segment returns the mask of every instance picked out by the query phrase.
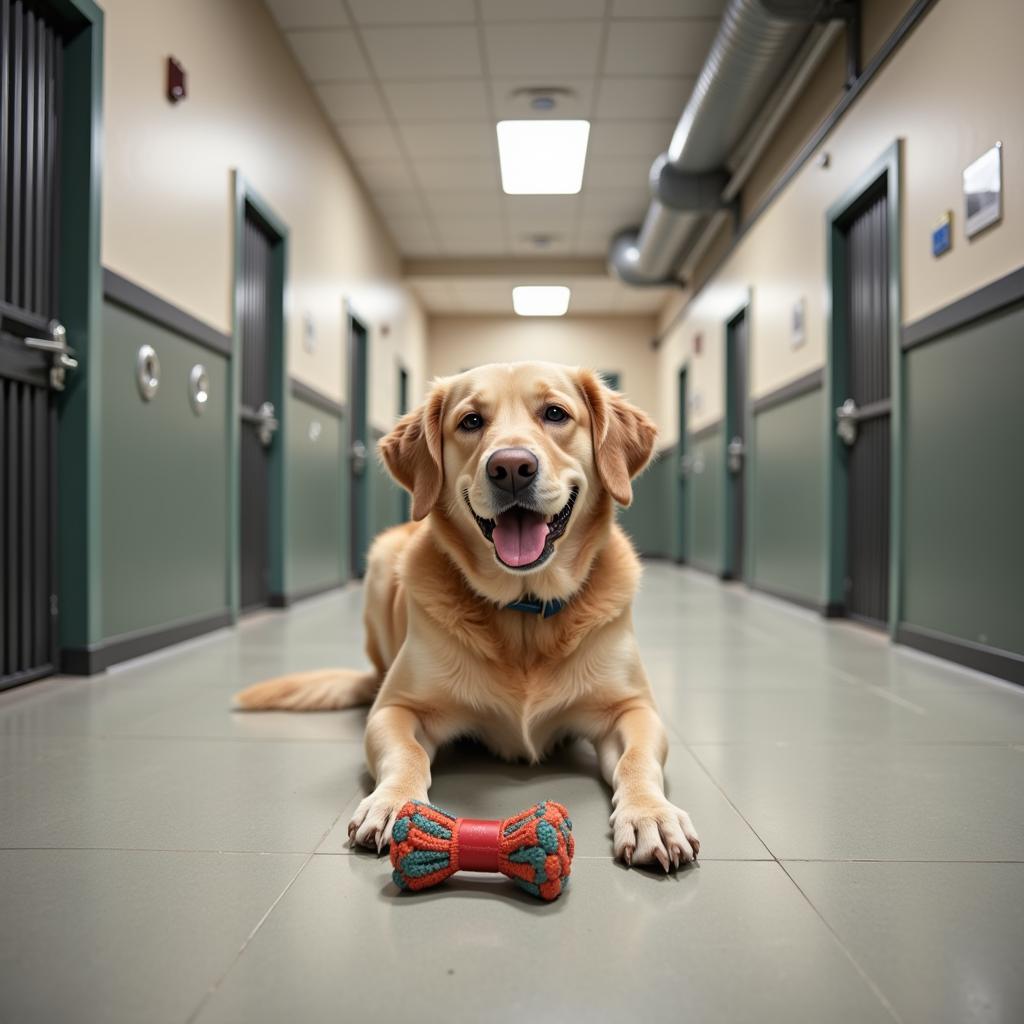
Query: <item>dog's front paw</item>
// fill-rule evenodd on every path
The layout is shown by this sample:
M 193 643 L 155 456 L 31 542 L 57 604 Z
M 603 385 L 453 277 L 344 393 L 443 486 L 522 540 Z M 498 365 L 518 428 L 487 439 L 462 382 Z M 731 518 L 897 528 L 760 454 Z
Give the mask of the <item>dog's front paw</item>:
M 700 846 L 700 840 L 687 812 L 661 798 L 645 800 L 623 800 L 616 807 L 611 816 L 614 856 L 629 865 L 650 864 L 657 862 L 666 872 L 696 859 Z
M 426 794 L 405 795 L 386 790 L 378 789 L 362 800 L 358 806 L 348 826 L 349 842 L 351 846 L 360 845 L 380 852 L 390 844 L 393 825 L 399 811 L 408 800 L 419 800 L 426 802 Z

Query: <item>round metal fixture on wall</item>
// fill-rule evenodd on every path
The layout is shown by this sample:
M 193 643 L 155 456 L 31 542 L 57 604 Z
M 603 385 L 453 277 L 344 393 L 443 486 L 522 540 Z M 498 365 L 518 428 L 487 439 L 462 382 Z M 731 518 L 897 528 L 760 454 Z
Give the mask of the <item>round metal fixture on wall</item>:
M 194 364 L 191 369 L 189 375 L 189 400 L 191 408 L 195 415 L 201 415 L 209 402 L 209 380 L 206 368 L 201 364 Z
M 136 359 L 136 375 L 137 383 L 141 397 L 146 401 L 152 400 L 156 394 L 160 383 L 160 361 L 154 348 L 148 344 L 144 344 L 139 348 Z
M 308 429 L 308 437 L 311 442 L 316 443 L 320 438 L 322 431 L 322 425 L 319 420 L 314 420 L 310 422 Z

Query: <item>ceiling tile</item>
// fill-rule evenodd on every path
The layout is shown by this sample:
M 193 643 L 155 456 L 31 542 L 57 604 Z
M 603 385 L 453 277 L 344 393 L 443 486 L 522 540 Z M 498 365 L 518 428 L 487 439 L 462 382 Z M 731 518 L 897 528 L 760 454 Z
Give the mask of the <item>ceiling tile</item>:
M 425 202 L 430 213 L 439 221 L 452 217 L 479 217 L 489 220 L 500 220 L 503 215 L 502 197 L 500 193 L 489 191 L 437 191 L 430 189 L 424 191 Z
M 473 0 L 390 0 L 347 0 L 353 17 L 360 25 L 446 23 L 475 21 L 475 10 Z
M 503 233 L 497 229 L 490 231 L 478 231 L 469 226 L 465 231 L 456 226 L 450 226 L 440 230 L 444 251 L 450 256 L 480 256 L 501 255 L 509 252 Z
M 542 28 L 532 24 L 489 25 L 484 28 L 490 72 L 495 78 L 508 77 L 544 76 L 558 82 L 562 77 L 587 76 L 596 73 L 602 32 L 601 22 L 553 22 L 544 24 Z M 532 84 L 545 85 L 551 82 L 540 81 Z
M 549 111 L 535 111 L 530 105 L 533 97 L 524 91 L 538 86 L 536 77 L 496 78 L 492 85 L 496 119 L 538 119 L 591 118 L 597 82 L 593 79 L 572 79 L 558 78 L 556 85 L 570 91 L 570 95 L 557 97 L 555 107 Z
M 606 189 L 593 188 L 583 192 L 581 223 L 588 225 L 609 225 L 619 227 L 640 223 L 648 205 L 648 193 L 644 190 L 634 188 Z
M 418 26 L 414 27 L 372 28 L 363 30 L 362 35 L 376 73 L 383 79 L 404 79 L 481 77 L 482 70 L 476 26 Z
M 500 195 L 500 190 L 496 160 L 466 159 L 462 160 L 421 160 L 414 163 L 416 177 L 424 188 L 442 191 L 449 191 L 465 189 L 489 191 Z
M 607 74 L 695 75 L 699 73 L 718 27 L 717 19 L 668 21 L 658 20 L 613 22 L 610 26 L 603 70 Z
M 399 126 L 403 141 L 410 156 L 414 159 L 449 157 L 490 157 L 495 153 L 497 144 L 494 125 L 488 122 L 469 123 L 451 122 L 418 122 Z
M 419 192 L 410 190 L 392 190 L 378 187 L 373 192 L 373 201 L 384 217 L 390 220 L 427 219 L 426 209 Z
M 364 80 L 370 77 L 369 70 L 359 48 L 353 32 L 347 30 L 307 31 L 286 32 L 288 40 L 308 79 L 312 82 L 350 80 Z
M 329 118 L 337 122 L 353 121 L 378 123 L 386 120 L 386 111 L 375 84 L 369 82 L 330 82 L 316 85 L 315 89 Z
M 504 199 L 509 225 L 518 231 L 543 232 L 565 232 L 572 229 L 580 212 L 579 200 L 576 196 L 568 197 L 555 196 L 543 197 L 508 196 Z
M 649 157 L 632 155 L 625 157 L 606 157 L 588 162 L 584 175 L 584 188 L 626 188 L 633 187 L 642 191 L 646 191 L 651 161 Z
M 282 29 L 323 28 L 343 27 L 349 24 L 344 8 L 344 0 L 265 0 L 276 22 Z
M 607 253 L 612 236 L 612 232 L 581 226 L 573 244 L 573 252 L 578 255 L 603 255 Z
M 555 234 L 547 238 L 544 245 L 538 245 L 535 234 L 513 232 L 509 249 L 516 254 L 538 256 L 549 256 L 553 254 L 565 254 L 570 252 L 572 248 L 572 239 L 570 234 Z
M 462 310 L 468 312 L 494 312 L 499 313 L 512 312 L 512 281 L 454 281 L 451 287 Z
M 605 0 L 513 0 L 480 0 L 481 12 L 485 22 L 502 22 L 583 19 L 600 19 L 604 17 L 606 4 Z
M 596 118 L 672 118 L 677 120 L 689 98 L 696 80 L 694 77 L 603 77 L 599 79 L 595 109 Z
M 401 160 L 403 155 L 394 132 L 388 124 L 367 124 L 355 122 L 348 122 L 337 127 L 343 144 L 352 157 L 358 161 L 390 159 Z M 374 182 L 366 182 L 370 188 L 374 188 Z
M 361 178 L 371 193 L 378 189 L 393 191 L 416 191 L 417 184 L 407 166 L 404 162 L 391 159 L 356 159 L 356 164 Z
M 383 92 L 396 118 L 401 121 L 479 121 L 488 119 L 487 87 L 483 79 L 468 79 L 456 81 L 398 81 L 382 83 Z
M 727 0 L 612 0 L 611 15 L 615 18 L 674 18 L 697 17 L 719 17 L 725 6 Z
M 650 160 L 667 149 L 676 124 L 674 120 L 644 120 L 637 118 L 628 120 L 598 120 L 592 125 L 589 143 L 589 158 L 612 156 L 644 155 Z

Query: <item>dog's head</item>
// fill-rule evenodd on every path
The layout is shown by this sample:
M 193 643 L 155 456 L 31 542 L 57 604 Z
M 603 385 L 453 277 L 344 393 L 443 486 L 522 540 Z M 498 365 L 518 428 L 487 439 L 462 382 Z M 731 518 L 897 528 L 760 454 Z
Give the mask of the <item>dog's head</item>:
M 395 479 L 413 494 L 412 517 L 419 520 L 439 508 L 475 548 L 487 547 L 498 567 L 512 574 L 529 574 L 553 564 L 573 533 L 598 514 L 611 515 L 609 498 L 626 507 L 632 500 L 631 479 L 648 463 L 657 433 L 651 420 L 588 370 L 533 362 L 482 366 L 435 382 L 424 405 L 405 416 L 379 444 L 383 459 Z

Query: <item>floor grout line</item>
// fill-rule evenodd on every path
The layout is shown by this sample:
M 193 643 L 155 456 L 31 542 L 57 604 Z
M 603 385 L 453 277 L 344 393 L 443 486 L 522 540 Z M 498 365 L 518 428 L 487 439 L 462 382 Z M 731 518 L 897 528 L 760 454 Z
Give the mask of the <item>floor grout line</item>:
M 897 1024 L 903 1024 L 903 1019 L 881 989 L 843 941 L 821 911 L 814 903 L 786 868 L 784 863 L 777 861 L 780 868 L 814 913 L 826 928 L 858 974 Z
M 240 959 L 259 931 L 278 905 L 284 898 L 309 864 L 313 861 L 316 854 L 314 849 L 306 858 L 278 896 L 274 900 L 249 933 L 227 967 L 221 974 L 208 988 L 193 1011 L 186 1019 L 185 1024 L 193 1024 Z M 334 828 L 341 817 L 340 811 L 325 832 L 321 835 L 318 845 L 322 843 Z

